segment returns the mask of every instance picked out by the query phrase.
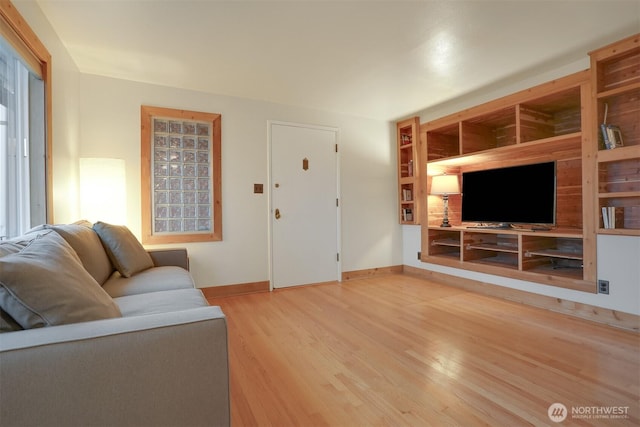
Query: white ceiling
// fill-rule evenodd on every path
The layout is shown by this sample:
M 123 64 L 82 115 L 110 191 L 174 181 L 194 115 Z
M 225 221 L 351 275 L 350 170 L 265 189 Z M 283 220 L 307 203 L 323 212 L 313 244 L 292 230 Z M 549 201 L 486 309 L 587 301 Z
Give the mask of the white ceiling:
M 81 72 L 175 87 L 388 120 L 396 119 L 506 79 L 526 78 L 528 73 L 548 71 L 585 58 L 588 51 L 640 31 L 640 0 L 628 1 L 467 1 L 439 0 L 416 2 L 386 1 L 303 1 L 126 0 L 36 0 Z

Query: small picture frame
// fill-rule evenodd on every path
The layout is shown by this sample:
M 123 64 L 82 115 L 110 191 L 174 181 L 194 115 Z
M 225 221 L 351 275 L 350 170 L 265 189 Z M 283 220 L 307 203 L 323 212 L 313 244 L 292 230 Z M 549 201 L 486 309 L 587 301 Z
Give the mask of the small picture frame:
M 604 123 L 600 125 L 602 141 L 604 148 L 609 149 L 613 149 L 624 145 L 621 131 L 619 127 L 615 125 L 608 125 Z
M 612 148 L 616 148 L 621 147 L 624 145 L 621 131 L 619 127 L 615 125 L 608 125 L 610 140 L 612 147 Z

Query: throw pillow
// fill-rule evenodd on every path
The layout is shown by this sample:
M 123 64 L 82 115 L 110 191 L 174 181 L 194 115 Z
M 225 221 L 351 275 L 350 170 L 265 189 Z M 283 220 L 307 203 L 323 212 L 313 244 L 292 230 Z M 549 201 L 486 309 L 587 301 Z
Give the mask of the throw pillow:
M 91 227 L 91 223 L 87 223 L 87 225 L 75 224 L 47 225 L 47 227 L 54 230 L 64 238 L 74 250 L 85 268 L 100 285 L 104 284 L 113 271 L 113 267 L 99 237 Z
M 154 266 L 153 261 L 142 245 L 133 234 L 126 226 L 108 224 L 103 222 L 96 222 L 93 227 L 102 242 L 111 261 L 115 267 L 123 277 L 129 277 L 141 271 L 145 270 Z
M 19 253 L 8 255 L 0 259 L 0 307 L 24 329 L 65 324 L 120 317 L 121 313 L 112 299 L 84 268 L 74 250 L 61 236 L 53 232 L 35 239 Z

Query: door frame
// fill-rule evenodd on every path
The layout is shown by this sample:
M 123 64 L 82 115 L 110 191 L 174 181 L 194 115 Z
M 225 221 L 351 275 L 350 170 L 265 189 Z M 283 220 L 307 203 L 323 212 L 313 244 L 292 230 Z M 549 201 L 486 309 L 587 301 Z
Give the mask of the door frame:
M 267 120 L 267 143 L 268 175 L 267 179 L 268 195 L 268 257 L 269 283 L 269 290 L 273 291 L 274 287 L 273 268 L 273 262 L 274 258 L 273 249 L 273 237 L 272 222 L 274 213 L 273 210 L 273 187 L 272 146 L 272 126 L 277 125 L 319 130 L 334 132 L 336 146 L 340 147 L 340 129 L 336 127 L 323 126 L 274 120 Z M 340 151 L 338 147 L 336 154 L 336 196 L 338 200 L 336 212 L 336 246 L 338 257 L 336 265 L 336 273 L 337 281 L 341 283 L 342 275 L 342 256 L 341 233 L 341 210 L 342 204 L 340 188 Z

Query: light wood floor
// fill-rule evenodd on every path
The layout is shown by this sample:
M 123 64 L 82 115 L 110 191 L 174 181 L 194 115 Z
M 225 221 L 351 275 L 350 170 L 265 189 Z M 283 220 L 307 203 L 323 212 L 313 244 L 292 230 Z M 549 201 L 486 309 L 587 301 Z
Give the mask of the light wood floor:
M 388 275 L 379 277 L 209 300 L 212 304 L 221 306 L 228 318 L 232 421 L 232 426 L 502 426 L 587 425 L 640 426 L 640 335 L 528 306 L 476 294 L 405 275 Z M 612 411 L 611 407 L 628 407 L 626 419 L 586 418 L 584 411 Z M 569 412 L 567 418 L 561 425 L 550 421 L 548 407 L 555 402 L 564 404 Z M 582 419 L 572 414 L 572 410 L 582 411 Z

